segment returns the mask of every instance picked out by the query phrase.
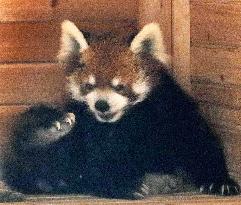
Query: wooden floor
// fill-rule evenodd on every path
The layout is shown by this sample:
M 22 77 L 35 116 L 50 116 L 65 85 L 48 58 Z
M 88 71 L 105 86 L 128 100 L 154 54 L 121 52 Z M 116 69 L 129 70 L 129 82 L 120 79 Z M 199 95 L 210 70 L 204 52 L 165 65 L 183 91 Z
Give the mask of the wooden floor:
M 53 205 L 58 204 L 63 205 L 61 204 L 76 205 L 105 205 L 103 204 L 112 205 L 118 205 L 116 204 L 126 205 L 124 204 L 130 205 L 134 204 L 135 205 L 241 205 L 241 196 L 229 197 L 222 197 L 202 195 L 198 195 L 193 193 L 191 194 L 186 194 L 168 195 L 155 197 L 151 197 L 146 199 L 137 201 L 127 200 L 114 200 L 106 199 L 94 198 L 90 196 L 78 196 L 74 195 L 62 196 L 28 196 L 26 201 L 22 202 L 8 203 L 3 204 L 26 205 Z

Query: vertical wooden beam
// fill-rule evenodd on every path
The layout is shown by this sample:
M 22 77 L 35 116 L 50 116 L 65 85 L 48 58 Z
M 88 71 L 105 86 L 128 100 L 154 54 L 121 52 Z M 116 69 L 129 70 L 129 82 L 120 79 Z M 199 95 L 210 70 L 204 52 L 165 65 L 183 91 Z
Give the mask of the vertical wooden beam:
M 188 0 L 172 0 L 172 55 L 173 73 L 175 77 L 178 82 L 186 91 L 190 93 L 191 91 L 191 82 L 190 78 L 191 74 L 190 67 L 190 1 Z
M 164 34 L 165 42 L 168 52 L 172 56 L 173 74 L 178 82 L 185 90 L 189 92 L 191 91 L 190 72 L 190 1 L 188 0 L 139 0 L 139 26 L 142 27 L 146 24 L 152 22 L 156 22 L 160 23 L 162 29 Z
M 165 44 L 167 48 L 168 53 L 171 55 L 171 44 L 171 34 L 172 30 L 171 21 L 171 0 L 139 0 L 139 19 L 138 17 L 139 23 L 139 28 L 142 28 L 145 24 L 153 22 L 158 22 L 161 26 L 164 36 Z

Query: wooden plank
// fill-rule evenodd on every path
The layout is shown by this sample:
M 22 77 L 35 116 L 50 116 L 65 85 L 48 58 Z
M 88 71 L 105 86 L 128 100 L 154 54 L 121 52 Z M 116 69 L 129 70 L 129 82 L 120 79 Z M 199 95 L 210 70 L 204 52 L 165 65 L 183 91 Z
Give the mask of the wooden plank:
M 55 18 L 65 19 L 67 18 L 72 20 L 100 22 L 109 21 L 114 21 L 112 22 L 121 21 L 135 21 L 137 16 L 138 8 L 137 9 L 138 1 L 136 0 L 110 0 L 112 1 L 104 0 L 81 0 L 83 1 L 75 0 L 62 0 L 56 2 L 55 9 Z
M 213 124 L 221 126 L 223 125 L 226 126 L 231 125 L 232 127 L 241 126 L 241 110 L 231 109 L 220 106 L 217 106 L 212 104 L 204 103 L 200 103 L 200 108 L 201 110 L 204 114 L 207 119 Z
M 241 57 L 240 59 L 241 51 L 241 47 L 227 47 L 205 44 L 198 46 L 191 46 L 191 74 L 193 80 L 204 80 L 209 81 L 213 83 L 228 84 L 241 85 L 241 71 L 240 73 L 241 65 Z
M 239 0 L 201 0 L 203 1 L 197 0 L 191 0 L 189 1 L 193 4 L 205 4 L 203 3 L 208 4 L 228 4 L 232 3 L 230 4 L 237 3 L 241 3 L 241 1 Z
M 39 61 L 43 62 L 44 61 L 53 61 L 57 53 L 60 35 L 60 24 L 51 24 L 48 22 L 35 23 L 33 22 L 29 23 L 23 22 L 18 23 L 12 23 L 0 24 L 0 42 L 1 40 L 0 49 L 0 62 L 4 62 Z
M 24 0 L 19 0 L 15 1 L 11 0 L 1 0 L 0 3 L 1 12 L 0 13 L 0 22 L 4 22 L 15 21 L 13 22 L 20 21 L 38 21 L 49 20 L 51 19 L 53 14 L 52 12 L 51 1 L 47 0 L 38 0 L 34 1 Z
M 241 107 L 241 88 L 237 86 L 218 85 L 205 83 L 195 82 L 195 80 L 192 84 L 193 94 L 196 99 L 200 102 L 206 102 L 218 105 L 219 106 L 223 106 L 235 109 L 240 109 Z
M 65 79 L 63 70 L 54 64 L 46 64 L 4 64 L 0 65 L 0 105 L 29 104 L 43 102 L 55 103 L 59 103 L 63 102 L 64 98 L 64 87 Z
M 57 53 L 59 46 L 60 32 L 60 22 L 28 22 L 10 23 L 0 24 L 0 42 L 1 40 L 0 49 L 0 63 L 3 62 L 51 62 L 55 61 Z M 81 22 L 77 21 L 76 24 L 81 30 L 88 31 L 94 33 L 102 33 L 111 32 L 115 33 L 119 35 L 127 35 L 134 31 L 136 27 L 136 24 L 128 22 L 104 22 Z
M 161 9 L 160 16 L 160 20 L 159 20 L 161 28 L 163 32 L 165 45 L 167 49 L 168 54 L 171 55 L 172 55 L 172 1 L 170 0 L 159 0 L 161 3 Z
M 168 53 L 171 55 L 172 49 L 172 41 L 171 36 L 172 38 L 172 33 L 171 20 L 172 22 L 171 15 L 171 0 L 156 0 L 152 1 L 144 0 L 140 0 L 139 3 L 139 14 L 138 18 L 139 26 L 140 30 L 146 23 L 156 22 L 160 23 L 161 28 L 163 32 L 165 43 L 165 45 L 167 48 Z
M 92 197 L 78 196 L 79 195 L 71 196 L 44 196 L 38 197 L 40 196 L 34 196 L 30 197 L 24 202 L 18 202 L 17 204 L 21 205 L 24 204 L 28 205 L 33 204 L 40 205 L 59 204 L 63 204 L 78 205 L 76 204 L 85 205 L 101 205 L 105 204 L 110 205 L 126 205 L 124 204 L 131 205 L 129 204 L 138 205 L 192 205 L 196 204 L 203 205 L 241 205 L 241 200 L 240 196 L 229 197 L 225 197 L 205 195 L 201 195 L 193 193 L 186 194 L 182 193 L 173 195 L 167 195 L 154 197 L 150 197 L 146 199 L 142 200 L 124 200 L 108 199 L 104 199 Z M 6 203 L 4 204 L 9 205 L 13 203 Z
M 198 43 L 203 42 L 211 44 L 239 46 L 241 45 L 241 33 L 240 29 L 241 23 L 241 1 L 213 1 L 191 1 L 191 39 L 192 43 L 196 45 Z
M 0 17 L 0 22 L 19 21 L 38 21 L 54 19 L 60 19 L 62 20 L 68 18 L 68 19 L 86 21 L 110 21 L 111 18 L 114 21 L 135 21 L 137 14 L 137 8 L 138 0 L 114 0 L 110 1 L 104 0 L 84 0 L 80 1 L 76 0 L 65 0 L 59 1 L 39 0 L 35 1 L 21 0 L 17 1 L 7 0 L 1 0 L 0 3 L 1 10 Z
M 178 82 L 187 92 L 191 92 L 190 71 L 190 4 L 189 0 L 177 1 L 173 0 L 172 3 L 172 46 L 173 44 L 172 52 L 173 73 Z

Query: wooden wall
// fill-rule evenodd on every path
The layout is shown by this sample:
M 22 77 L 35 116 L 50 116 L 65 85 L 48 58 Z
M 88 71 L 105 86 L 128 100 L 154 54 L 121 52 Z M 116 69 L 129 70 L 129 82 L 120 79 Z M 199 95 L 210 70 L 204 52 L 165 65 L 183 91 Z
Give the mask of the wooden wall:
M 241 181 L 241 126 L 241 76 L 241 1 L 203 0 L 191 0 L 191 73 L 192 91 L 200 103 L 202 109 L 207 117 L 221 136 L 224 143 L 231 173 Z

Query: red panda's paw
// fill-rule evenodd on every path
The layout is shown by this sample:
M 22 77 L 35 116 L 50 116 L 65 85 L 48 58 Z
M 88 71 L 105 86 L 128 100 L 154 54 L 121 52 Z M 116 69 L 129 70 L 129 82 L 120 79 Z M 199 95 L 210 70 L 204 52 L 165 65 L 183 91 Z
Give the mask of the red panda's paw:
M 145 175 L 144 182 L 150 189 L 150 195 L 155 196 L 161 194 L 167 194 L 181 192 L 190 191 L 194 190 L 194 188 L 186 182 L 184 180 L 181 176 L 177 176 L 173 174 L 153 173 L 149 173 Z
M 63 118 L 54 122 L 53 123 L 52 128 L 51 126 L 50 130 L 53 135 L 51 136 L 54 136 L 58 138 L 60 138 L 66 135 L 71 131 L 75 124 L 75 115 L 72 113 L 66 113 Z
M 230 179 L 226 180 L 228 181 L 222 182 L 213 183 L 202 185 L 200 188 L 200 192 L 206 194 L 213 194 L 217 195 L 226 196 L 236 195 L 240 194 L 240 187 L 234 180 Z
M 37 143 L 41 145 L 46 145 L 51 143 L 57 141 L 68 134 L 71 131 L 75 124 L 75 115 L 72 113 L 66 113 L 63 117 L 58 120 L 54 121 L 50 127 L 51 128 L 45 128 L 37 129 L 35 133 L 35 139 L 37 139 Z
M 63 118 L 59 120 L 54 122 L 52 127 L 51 128 L 53 132 L 55 131 L 59 132 L 57 131 L 65 133 L 66 131 L 66 134 L 71 130 L 75 123 L 75 115 L 72 113 L 67 113 Z

